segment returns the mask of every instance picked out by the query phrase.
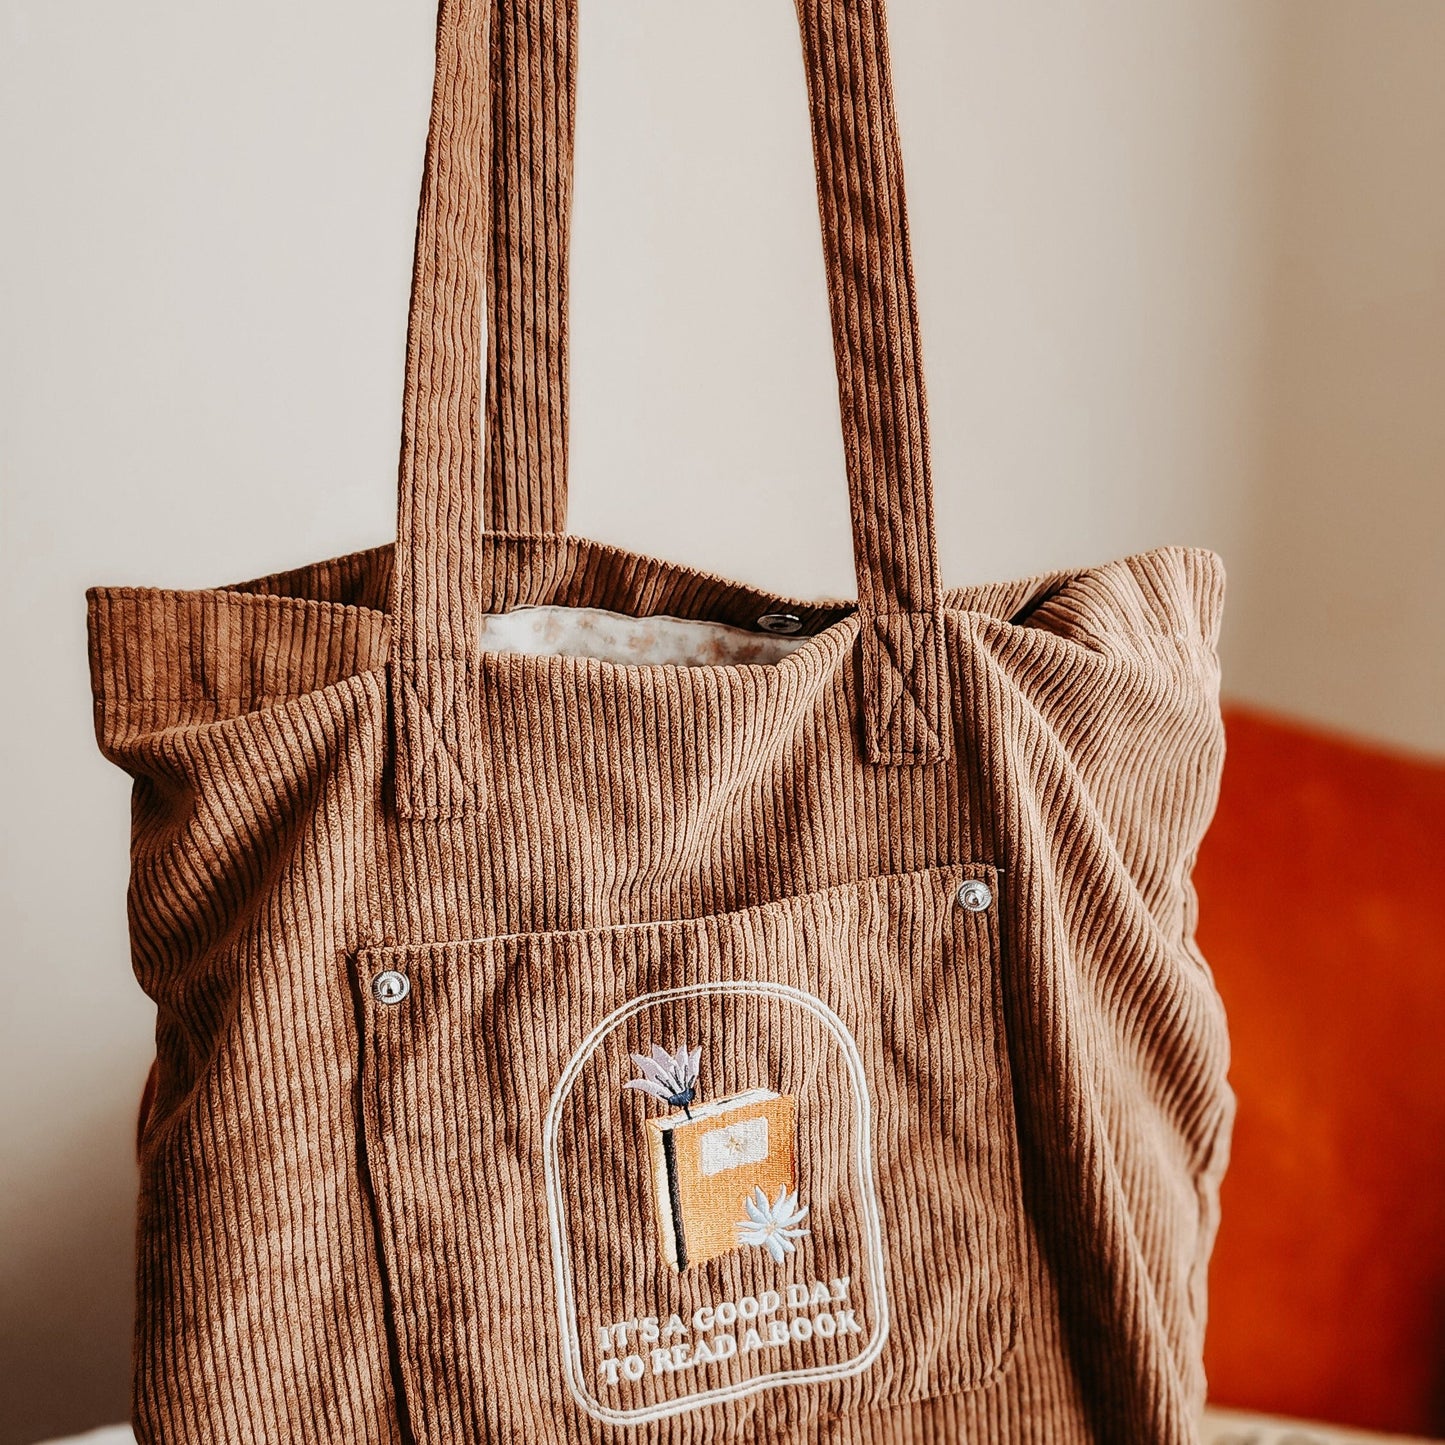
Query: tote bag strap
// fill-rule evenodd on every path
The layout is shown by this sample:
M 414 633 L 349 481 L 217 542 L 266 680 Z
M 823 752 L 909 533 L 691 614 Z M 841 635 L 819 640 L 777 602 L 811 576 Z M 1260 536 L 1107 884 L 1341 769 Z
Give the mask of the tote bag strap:
M 531 310 L 530 376 L 565 377 L 565 237 L 570 189 L 553 191 L 551 221 L 519 205 L 532 225 L 500 225 L 480 159 L 491 151 L 496 97 L 490 84 L 494 33 L 527 36 L 526 90 L 536 135 L 551 134 L 557 161 L 530 174 L 570 178 L 574 21 L 571 0 L 494 0 L 508 14 L 496 22 L 490 0 L 440 0 L 435 87 L 419 218 L 408 349 L 393 607 L 392 675 L 397 733 L 397 805 L 405 815 L 447 817 L 475 803 L 467 695 L 476 684 L 478 650 L 471 620 L 479 614 L 479 540 L 491 522 L 527 520 L 540 531 L 560 530 L 565 487 L 565 382 L 541 410 L 514 409 L 508 419 L 520 439 L 504 442 L 491 428 L 493 455 L 514 458 L 509 488 L 489 502 L 476 482 L 482 443 L 484 326 L 484 276 L 489 269 L 557 302 Z M 920 341 L 882 0 L 798 0 L 848 477 L 861 628 L 864 757 L 877 765 L 938 763 L 949 755 L 948 696 Z M 507 260 L 488 266 L 493 237 Z M 524 314 L 518 289 L 506 315 Z
M 483 238 L 486 363 L 483 426 L 458 437 L 456 487 L 480 498 L 482 524 L 487 531 L 532 534 L 565 532 L 568 446 L 567 298 L 575 123 L 576 0 L 542 4 L 491 0 L 486 24 L 475 31 L 475 56 L 488 56 L 487 86 L 476 97 L 489 107 L 475 138 L 485 146 L 487 191 L 478 194 Z M 426 161 L 411 305 L 408 390 L 412 363 L 437 340 L 418 328 L 444 321 L 461 300 L 438 288 L 436 272 L 426 265 L 421 248 L 443 238 L 425 234 L 441 139 L 437 131 L 450 112 L 450 96 L 443 93 L 444 32 L 439 32 L 438 67 Z M 453 338 L 472 366 L 471 338 Z M 404 435 L 404 469 L 415 437 Z
M 537 534 L 565 532 L 568 446 L 567 296 L 575 121 L 576 0 L 518 4 L 515 0 L 492 0 L 490 50 L 491 185 L 487 231 L 487 379 L 484 405 L 483 524 L 490 531 Z M 463 477 L 457 484 L 475 486 L 475 477 Z

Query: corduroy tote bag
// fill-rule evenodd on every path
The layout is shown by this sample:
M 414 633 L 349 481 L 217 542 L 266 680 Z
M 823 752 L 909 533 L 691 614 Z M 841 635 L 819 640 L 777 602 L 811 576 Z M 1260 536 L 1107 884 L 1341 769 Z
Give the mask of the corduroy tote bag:
M 945 592 L 938 578 L 920 348 L 881 0 L 798 0 L 856 553 L 857 602 L 795 601 L 565 534 L 566 280 L 575 25 L 568 0 L 443 1 L 412 300 L 396 545 L 213 591 L 96 590 L 89 595 L 92 674 L 101 747 L 135 777 L 130 915 L 136 976 L 157 1005 L 156 1097 L 142 1134 L 135 1421 L 142 1442 L 815 1441 L 1186 1442 L 1197 1438 L 1207 1269 L 1232 1114 L 1224 1015 L 1194 934 L 1191 864 L 1214 804 L 1222 752 L 1215 649 L 1223 576 L 1211 553 L 1169 548 L 1084 570 Z

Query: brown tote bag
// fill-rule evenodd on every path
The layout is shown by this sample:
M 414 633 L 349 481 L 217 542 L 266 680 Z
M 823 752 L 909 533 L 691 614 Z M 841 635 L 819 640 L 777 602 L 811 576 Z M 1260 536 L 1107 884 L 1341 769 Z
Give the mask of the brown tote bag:
M 846 604 L 787 599 L 565 534 L 565 310 L 575 22 L 562 0 L 443 1 L 412 304 L 397 545 L 214 591 L 92 591 L 91 652 L 100 744 L 135 780 L 130 906 L 135 972 L 158 1008 L 155 1102 L 143 1129 L 135 1420 L 142 1442 L 234 1442 L 1194 1441 L 1199 1430 L 1206 1272 L 1232 1112 L 1223 1011 L 1194 937 L 1193 859 L 1215 801 L 1222 749 L 1215 648 L 1223 576 L 1210 552 L 1168 548 L 1082 571 L 944 592 L 938 578 L 918 333 L 881 0 L 799 0 L 860 595 Z

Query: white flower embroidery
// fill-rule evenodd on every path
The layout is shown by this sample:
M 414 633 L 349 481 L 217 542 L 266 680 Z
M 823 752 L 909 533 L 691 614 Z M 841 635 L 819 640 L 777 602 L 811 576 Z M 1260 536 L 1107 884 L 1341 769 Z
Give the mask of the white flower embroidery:
M 664 1101 L 674 1108 L 681 1107 L 691 1118 L 689 1106 L 694 1101 L 700 1065 L 701 1047 L 689 1051 L 685 1044 L 671 1055 L 654 1043 L 650 1056 L 631 1054 L 632 1059 L 641 1072 L 642 1077 L 628 1081 L 624 1087 L 643 1092 Z
M 770 1203 L 762 1188 L 757 1186 L 744 1201 L 744 1208 L 748 1218 L 737 1223 L 739 1243 L 764 1247 L 776 1263 L 781 1263 L 786 1255 L 796 1250 L 795 1240 L 808 1236 L 809 1230 L 799 1227 L 809 1212 L 807 1207 L 799 1205 L 797 1192 L 781 1188 L 776 1199 Z

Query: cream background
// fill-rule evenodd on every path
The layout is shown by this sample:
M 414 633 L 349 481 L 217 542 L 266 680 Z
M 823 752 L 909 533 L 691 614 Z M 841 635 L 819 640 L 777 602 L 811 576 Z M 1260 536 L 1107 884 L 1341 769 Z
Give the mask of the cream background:
M 257 0 L 226 6 L 159 0 L 0 0 L 0 430 L 5 798 L 0 1036 L 0 1445 L 14 1445 L 125 1413 L 135 1103 L 149 1054 L 150 1010 L 129 977 L 123 921 L 128 787 L 93 749 L 83 651 L 82 587 L 96 581 L 205 586 L 335 554 L 390 536 L 412 218 L 430 81 L 430 0 Z M 893 0 L 894 46 L 930 385 L 945 580 L 960 583 L 1084 563 L 1175 540 L 1218 547 L 1231 570 L 1225 672 L 1233 695 L 1399 746 L 1445 753 L 1445 183 L 1445 7 L 1436 0 Z M 574 277 L 574 529 L 807 595 L 850 591 L 844 488 L 798 49 L 788 0 L 584 0 Z

